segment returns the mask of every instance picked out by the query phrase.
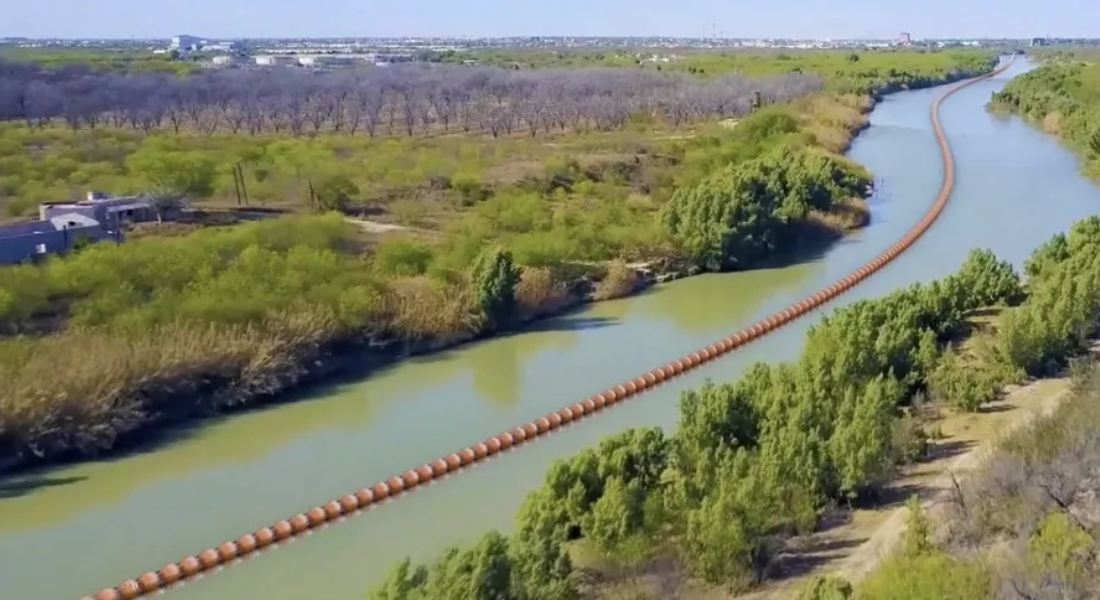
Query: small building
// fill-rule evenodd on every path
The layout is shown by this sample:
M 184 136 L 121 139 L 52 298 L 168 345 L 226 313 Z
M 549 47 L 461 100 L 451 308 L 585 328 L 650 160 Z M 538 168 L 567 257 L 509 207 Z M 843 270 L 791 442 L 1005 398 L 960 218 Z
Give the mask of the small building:
M 353 57 L 344 55 L 329 55 L 323 54 L 321 55 L 303 55 L 298 57 L 298 64 L 307 67 L 326 67 L 349 66 L 362 61 Z
M 298 63 L 297 57 L 284 55 L 261 55 L 254 57 L 255 63 L 260 66 L 290 66 Z
M 169 50 L 190 51 L 196 51 L 201 48 L 202 40 L 198 37 L 187 35 L 179 35 L 172 38 L 170 43 Z
M 39 261 L 50 255 L 64 255 L 83 244 L 107 240 L 122 241 L 122 234 L 119 230 L 109 231 L 93 220 L 90 224 L 87 219 L 79 215 L 75 215 L 57 219 L 43 220 L 4 226 L 0 226 L 0 265 L 14 265 L 22 263 Z
M 39 219 L 44 221 L 77 216 L 88 221 L 94 221 L 109 229 L 117 229 L 126 223 L 150 222 L 158 220 L 157 208 L 152 198 L 148 196 L 113 197 L 101 192 L 89 191 L 86 199 L 76 202 L 53 202 L 43 203 L 39 208 Z M 187 205 L 186 201 L 182 201 L 162 211 L 161 220 L 176 220 Z M 82 221 L 73 221 L 74 224 Z

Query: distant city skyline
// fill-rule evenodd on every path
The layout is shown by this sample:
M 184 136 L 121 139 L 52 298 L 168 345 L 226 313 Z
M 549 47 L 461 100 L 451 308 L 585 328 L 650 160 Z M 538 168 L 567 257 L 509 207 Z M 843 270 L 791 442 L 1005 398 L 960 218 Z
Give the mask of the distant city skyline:
M 756 38 L 893 38 L 906 31 L 915 38 L 965 38 L 1100 37 L 1100 0 L 1049 0 L 1041 3 L 1018 0 L 926 0 L 922 2 L 891 0 L 785 0 L 781 2 L 733 2 L 717 0 L 681 0 L 672 3 L 653 0 L 557 0 L 537 3 L 530 0 L 422 0 L 402 2 L 371 0 L 317 0 L 307 3 L 284 0 L 191 0 L 183 3 L 142 0 L 38 0 L 34 2 L 11 2 L 0 21 L 0 37 L 65 38 L 168 38 L 182 33 L 217 38 L 278 37 L 361 37 L 642 36 Z

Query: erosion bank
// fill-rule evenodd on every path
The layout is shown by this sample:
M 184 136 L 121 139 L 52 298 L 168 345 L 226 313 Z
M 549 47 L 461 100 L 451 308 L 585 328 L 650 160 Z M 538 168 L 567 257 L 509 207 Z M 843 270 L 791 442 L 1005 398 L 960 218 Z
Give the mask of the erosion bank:
M 459 466 L 466 460 L 473 461 L 503 448 L 504 443 L 515 444 L 517 440 L 530 439 L 527 432 L 533 429 L 537 433 L 560 424 L 567 416 L 571 419 L 595 413 L 598 408 L 618 401 L 637 390 L 639 384 L 648 386 L 659 377 L 663 380 L 758 337 L 765 331 L 787 322 L 796 314 L 804 314 L 809 305 L 804 301 L 786 311 L 787 317 L 772 317 L 750 328 L 743 334 L 738 334 L 653 372 L 579 404 L 548 416 L 520 429 L 493 438 L 489 441 L 406 474 L 341 499 L 270 529 L 272 536 L 277 528 L 290 536 L 298 528 L 310 528 L 312 521 L 326 522 L 329 513 L 347 512 L 346 506 L 364 506 L 360 498 L 369 498 L 373 503 L 376 491 L 379 497 L 407 487 L 404 481 L 425 482 L 439 469 L 450 470 L 453 463 Z M 911 245 L 920 234 L 909 233 L 902 244 L 896 245 L 873 263 L 876 267 L 865 267 L 815 296 L 819 305 L 851 287 L 900 254 L 904 247 Z M 269 533 L 259 532 L 241 539 L 242 546 L 236 542 L 221 547 L 234 555 L 239 552 L 251 553 Z M 941 127 L 936 119 L 937 137 L 945 151 L 944 160 L 947 165 L 945 183 L 953 181 L 953 171 Z M 941 212 L 947 199 L 945 192 L 936 203 L 935 213 Z M 218 551 L 205 553 L 206 560 L 221 562 Z M 169 569 L 168 575 L 179 577 L 179 570 L 184 566 L 182 562 Z M 921 233 L 930 227 L 933 219 L 921 221 Z M 152 573 L 143 578 L 148 582 L 159 575 Z M 197 565 L 192 561 L 185 560 L 189 569 Z M 132 585 L 126 584 L 127 591 L 134 589 Z M 196 568 L 204 568 L 200 561 Z

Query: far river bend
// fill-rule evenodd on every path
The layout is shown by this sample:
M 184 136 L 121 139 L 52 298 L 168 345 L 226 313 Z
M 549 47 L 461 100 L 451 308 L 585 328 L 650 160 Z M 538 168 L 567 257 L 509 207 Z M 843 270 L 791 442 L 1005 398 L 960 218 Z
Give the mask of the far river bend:
M 690 278 L 633 298 L 601 304 L 522 333 L 399 364 L 358 383 L 313 391 L 306 400 L 204 423 L 156 450 L 0 481 L 0 592 L 4 597 L 71 600 L 220 543 L 525 422 L 710 343 L 841 278 L 900 239 L 925 214 L 941 184 L 941 160 L 929 120 L 930 105 L 944 88 L 894 94 L 879 104 L 849 155 L 872 170 L 878 182 L 871 225 L 813 261 L 788 268 Z M 675 427 L 678 394 L 709 379 L 732 381 L 752 362 L 790 360 L 799 354 L 807 329 L 820 317 L 803 318 L 737 352 L 595 417 L 434 485 L 169 592 L 180 600 L 297 599 L 357 600 L 403 556 L 427 560 L 449 545 L 470 542 L 492 528 L 508 531 L 523 497 L 539 485 L 550 463 L 631 426 Z M 1019 59 L 1008 72 L 955 94 L 940 110 L 959 171 L 954 197 L 939 221 L 909 252 L 824 310 L 952 273 L 973 247 L 987 247 L 1018 265 L 1048 237 L 1100 208 L 1100 190 L 1078 174 L 1078 160 L 1055 141 L 1017 119 L 988 115 L 983 108 L 994 90 L 1035 65 Z

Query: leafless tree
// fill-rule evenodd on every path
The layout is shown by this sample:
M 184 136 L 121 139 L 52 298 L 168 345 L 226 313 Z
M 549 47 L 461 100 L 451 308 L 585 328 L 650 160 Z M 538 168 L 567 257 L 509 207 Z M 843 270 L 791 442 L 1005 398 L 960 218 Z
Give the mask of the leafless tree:
M 382 131 L 410 135 L 457 129 L 497 136 L 524 132 L 531 134 L 568 129 L 609 131 L 624 127 L 636 115 L 661 115 L 677 125 L 698 119 L 736 117 L 750 113 L 757 93 L 762 103 L 782 102 L 822 89 L 821 78 L 800 74 L 752 79 L 734 76 L 703 81 L 683 74 L 621 69 L 554 69 L 523 71 L 475 67 L 410 65 L 317 73 L 293 69 L 249 69 L 208 72 L 182 78 L 160 74 L 98 74 L 78 65 L 51 69 L 0 62 L 0 120 L 21 119 L 35 127 L 59 119 L 74 129 L 91 128 L 104 123 L 150 132 L 165 125 L 177 133 L 186 128 L 209 135 L 223 130 L 230 133 L 312 135 L 328 130 L 375 136 Z

